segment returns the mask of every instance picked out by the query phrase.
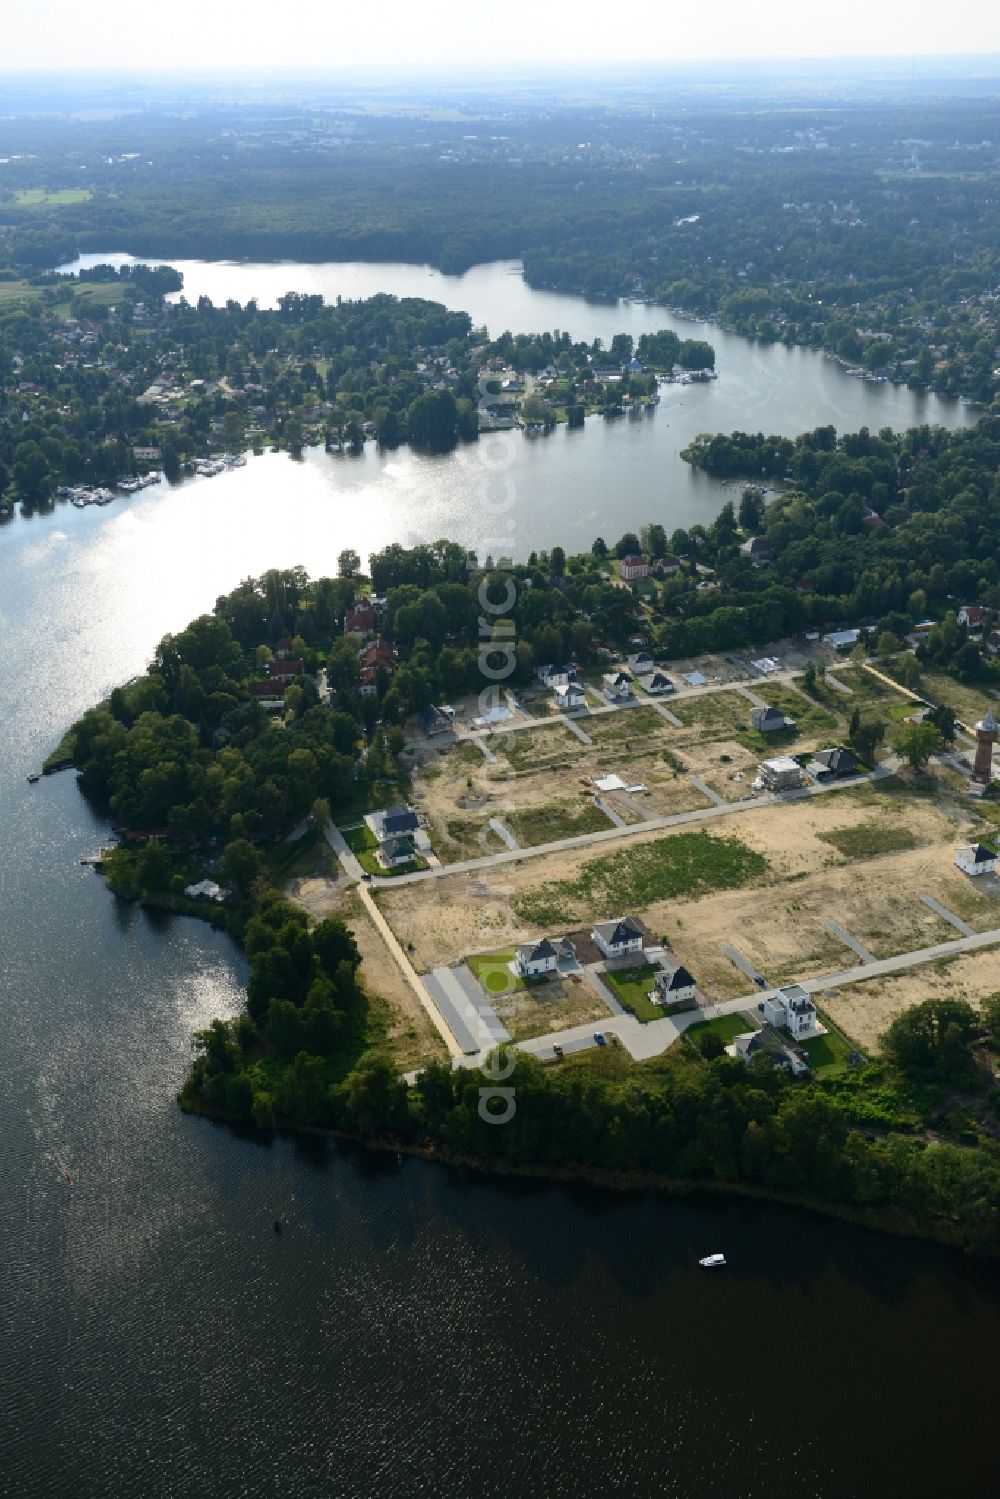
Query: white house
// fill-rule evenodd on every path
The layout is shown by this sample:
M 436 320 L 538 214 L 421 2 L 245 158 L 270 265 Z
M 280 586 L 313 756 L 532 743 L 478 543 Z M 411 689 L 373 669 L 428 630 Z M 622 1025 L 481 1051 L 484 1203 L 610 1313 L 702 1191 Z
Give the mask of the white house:
M 541 976 L 556 971 L 558 960 L 558 950 L 546 937 L 538 942 L 519 944 L 515 952 L 515 956 L 510 965 L 512 971 L 516 976 L 524 978 Z
M 654 1003 L 666 1005 L 681 1001 L 693 1000 L 695 993 L 695 980 L 683 964 L 676 967 L 663 969 L 656 976 L 653 998 Z
M 381 867 L 388 869 L 396 868 L 414 862 L 416 858 L 415 846 L 409 837 L 401 837 L 391 837 L 382 842 L 375 854 L 376 860 Z
M 419 826 L 417 815 L 406 806 L 396 805 L 386 809 L 381 809 L 365 816 L 364 821 L 380 845 L 391 838 L 398 838 L 414 833 Z
M 582 685 L 576 682 L 571 682 L 554 687 L 553 698 L 556 707 L 561 713 L 569 710 L 583 708 L 586 704 L 586 692 Z
M 810 1036 L 817 1031 L 817 1014 L 815 1005 L 804 989 L 799 984 L 791 984 L 777 991 L 774 997 L 763 1002 L 763 1011 L 765 1019 L 776 1028 L 788 1030 L 794 1037 Z
M 955 851 L 954 860 L 957 867 L 966 874 L 974 876 L 997 872 L 998 858 L 997 854 L 979 843 L 973 845 L 960 847 Z
M 635 953 L 641 953 L 643 949 L 644 937 L 642 928 L 633 917 L 625 917 L 597 924 L 591 931 L 591 935 L 597 946 L 606 958 L 617 958 Z
M 750 715 L 752 727 L 763 734 L 794 728 L 794 721 L 789 719 L 780 709 L 769 705 L 753 707 Z
M 727 1053 L 748 1063 L 756 1056 L 763 1055 L 769 1057 L 775 1067 L 787 1068 L 796 1076 L 804 1075 L 810 1071 L 808 1060 L 802 1052 L 797 1053 L 793 1048 L 779 1045 L 769 1033 L 763 1030 L 754 1030 L 737 1035 L 726 1049 Z
M 621 701 L 631 699 L 633 695 L 632 677 L 626 672 L 618 671 L 604 674 L 602 680 L 605 696 L 611 701 Z

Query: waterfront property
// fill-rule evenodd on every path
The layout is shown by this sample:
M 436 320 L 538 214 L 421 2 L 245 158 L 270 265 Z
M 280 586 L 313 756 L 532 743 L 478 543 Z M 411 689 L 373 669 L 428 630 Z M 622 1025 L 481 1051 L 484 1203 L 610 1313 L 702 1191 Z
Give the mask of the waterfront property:
M 817 1013 L 815 1005 L 805 990 L 799 984 L 792 984 L 778 990 L 774 997 L 763 1000 L 763 1013 L 766 1020 L 776 1028 L 786 1030 L 796 1039 L 816 1034 L 817 1029 Z

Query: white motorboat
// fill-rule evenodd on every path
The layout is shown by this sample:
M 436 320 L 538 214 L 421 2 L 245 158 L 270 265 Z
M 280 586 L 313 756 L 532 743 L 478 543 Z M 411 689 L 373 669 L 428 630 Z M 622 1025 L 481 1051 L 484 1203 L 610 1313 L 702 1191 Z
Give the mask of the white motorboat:
M 721 1268 L 726 1266 L 726 1260 L 724 1254 L 720 1253 L 713 1253 L 699 1259 L 699 1265 L 705 1269 Z

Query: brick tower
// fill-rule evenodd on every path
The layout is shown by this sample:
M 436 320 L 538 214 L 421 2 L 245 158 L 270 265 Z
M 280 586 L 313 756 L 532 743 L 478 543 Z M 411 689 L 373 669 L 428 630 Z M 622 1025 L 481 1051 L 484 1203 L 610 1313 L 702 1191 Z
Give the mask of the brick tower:
M 1000 734 L 1000 725 L 991 707 L 982 720 L 976 724 L 977 746 L 972 776 L 973 781 L 988 789 L 992 779 L 992 762 L 993 748 Z

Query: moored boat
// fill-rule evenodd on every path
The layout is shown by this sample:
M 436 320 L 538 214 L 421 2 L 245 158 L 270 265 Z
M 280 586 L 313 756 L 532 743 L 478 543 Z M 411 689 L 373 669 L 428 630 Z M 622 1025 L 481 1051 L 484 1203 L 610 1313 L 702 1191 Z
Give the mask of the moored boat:
M 726 1266 L 726 1260 L 724 1254 L 720 1253 L 713 1253 L 699 1259 L 698 1263 L 703 1268 L 708 1269 L 721 1268 Z

